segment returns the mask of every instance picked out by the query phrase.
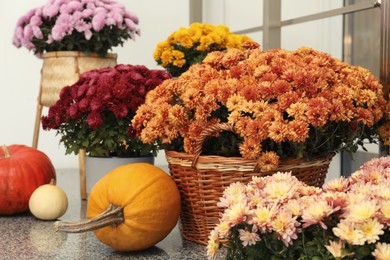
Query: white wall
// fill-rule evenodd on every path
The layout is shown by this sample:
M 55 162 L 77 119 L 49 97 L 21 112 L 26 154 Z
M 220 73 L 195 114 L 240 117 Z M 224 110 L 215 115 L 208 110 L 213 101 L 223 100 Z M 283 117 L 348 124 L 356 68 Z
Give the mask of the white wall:
M 0 21 L 2 25 L 0 29 L 0 77 L 1 81 L 0 104 L 0 144 L 23 144 L 31 146 L 32 143 L 40 78 L 41 61 L 25 49 L 18 49 L 12 45 L 12 36 L 17 20 L 32 8 L 45 4 L 48 0 L 21 1 L 1 0 L 0 5 Z M 133 0 L 129 1 L 119 0 L 129 10 L 137 14 L 140 20 L 141 36 L 134 41 L 129 41 L 122 47 L 118 47 L 113 51 L 118 53 L 118 63 L 129 64 L 142 64 L 151 69 L 158 68 L 152 55 L 157 42 L 164 40 L 171 33 L 182 26 L 189 26 L 189 2 L 181 0 L 167 0 L 163 1 L 147 0 Z M 74 155 L 65 155 L 65 148 L 59 144 L 59 137 L 55 137 L 55 131 L 46 131 L 40 130 L 38 148 L 49 156 L 56 168 L 78 168 L 78 157 Z M 161 153 L 156 163 L 165 163 L 165 157 Z M 43 115 L 47 115 L 47 108 L 44 108 Z

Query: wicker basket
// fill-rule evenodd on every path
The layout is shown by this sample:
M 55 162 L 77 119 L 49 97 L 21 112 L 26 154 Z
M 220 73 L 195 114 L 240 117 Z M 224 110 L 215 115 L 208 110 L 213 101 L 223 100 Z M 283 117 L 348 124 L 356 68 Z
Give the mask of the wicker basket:
M 39 101 L 43 106 L 50 107 L 58 100 L 61 89 L 65 86 L 74 84 L 78 79 L 80 74 L 87 71 L 107 67 L 114 67 L 117 63 L 117 54 L 107 54 L 107 56 L 101 57 L 95 54 L 87 55 L 83 53 L 75 51 L 60 51 L 58 52 L 52 52 L 44 53 L 43 58 L 43 63 L 41 71 L 41 77 Z
M 166 156 L 168 163 L 170 172 L 180 191 L 181 195 L 181 231 L 184 238 L 191 241 L 201 244 L 206 245 L 211 231 L 219 221 L 220 214 L 224 209 L 217 207 L 217 203 L 222 195 L 224 190 L 232 183 L 237 182 L 242 182 L 246 183 L 251 180 L 252 176 L 259 176 L 270 175 L 277 171 L 264 173 L 255 172 L 256 164 L 256 160 L 249 160 L 238 157 L 206 156 L 201 156 L 200 152 L 202 148 L 203 141 L 214 132 L 222 130 L 231 130 L 230 126 L 226 124 L 217 124 L 203 132 L 199 137 L 197 144 L 198 149 L 194 155 L 172 151 L 166 151 Z M 308 161 L 293 159 L 280 162 L 279 166 L 277 170 L 282 172 L 291 171 L 294 176 L 309 185 L 320 187 L 324 182 L 329 166 L 334 154 L 331 154 L 324 158 L 318 158 Z

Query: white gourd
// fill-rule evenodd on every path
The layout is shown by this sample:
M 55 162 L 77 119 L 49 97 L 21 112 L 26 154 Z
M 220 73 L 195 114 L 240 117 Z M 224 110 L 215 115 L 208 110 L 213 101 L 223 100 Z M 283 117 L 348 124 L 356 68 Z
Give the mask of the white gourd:
M 33 192 L 29 200 L 29 208 L 31 213 L 37 218 L 43 220 L 54 220 L 64 215 L 67 209 L 68 205 L 68 201 L 66 193 L 59 187 L 55 185 L 53 179 L 50 184 L 46 184 L 39 187 Z

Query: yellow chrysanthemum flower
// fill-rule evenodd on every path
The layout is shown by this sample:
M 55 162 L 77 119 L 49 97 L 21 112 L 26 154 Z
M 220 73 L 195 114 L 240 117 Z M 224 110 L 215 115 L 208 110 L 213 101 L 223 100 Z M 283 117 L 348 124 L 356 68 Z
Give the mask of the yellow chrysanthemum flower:
M 338 237 L 343 240 L 344 240 L 352 245 L 362 245 L 366 242 L 365 241 L 364 235 L 362 231 L 355 228 L 356 227 L 354 223 L 350 220 L 342 219 L 338 224 L 337 226 L 332 229 L 333 233 Z
M 282 182 L 271 181 L 264 189 L 264 193 L 266 197 L 267 195 L 267 200 L 275 200 L 275 202 L 284 200 L 294 195 L 295 187 L 290 184 L 292 183 L 286 182 Z
M 252 222 L 259 227 L 259 229 L 263 232 L 264 232 L 274 218 L 276 213 L 277 213 L 277 207 L 274 205 L 271 205 L 267 206 L 261 206 L 257 208 L 254 210 Z
M 301 215 L 301 206 L 302 206 L 300 201 L 296 199 L 292 199 L 287 202 L 286 208 L 291 211 L 294 216 L 298 216 Z
M 208 259 L 215 259 L 219 250 L 220 244 L 219 246 L 220 241 L 219 240 L 218 233 L 214 230 L 210 232 L 207 248 L 207 253 Z
M 196 50 L 201 51 L 209 51 L 210 49 L 210 47 L 214 42 L 211 36 L 207 35 L 209 36 L 205 36 L 200 39 L 199 44 L 196 48 Z
M 381 201 L 380 204 L 380 211 L 385 222 L 390 223 L 390 200 L 385 200 L 387 201 Z
M 173 61 L 173 56 L 171 51 L 169 50 L 165 50 L 167 51 L 163 51 L 161 55 L 161 63 L 167 65 Z
M 234 225 L 240 223 L 244 221 L 249 213 L 249 209 L 248 205 L 244 202 L 241 201 L 233 205 L 225 211 L 225 213 L 223 217 L 223 219 Z
M 378 209 L 378 207 L 374 201 L 364 200 L 366 201 L 361 201 L 354 204 L 349 205 L 346 216 L 344 217 L 351 221 L 358 222 L 362 222 L 367 221 L 373 217 L 376 213 Z
M 337 259 L 341 259 L 347 256 L 353 255 L 354 254 L 353 252 L 349 252 L 345 249 L 345 245 L 342 240 L 337 241 L 339 242 L 333 241 L 329 241 L 329 245 L 325 245 L 325 246 L 330 253 Z
M 231 32 L 227 26 L 221 25 L 215 26 L 211 24 L 203 23 L 193 23 L 187 28 L 180 28 L 168 36 L 166 40 L 158 43 L 156 49 L 153 54 L 153 56 L 157 63 L 166 68 L 174 76 L 178 76 L 189 69 L 192 64 L 201 63 L 206 54 L 212 51 L 220 51 L 232 48 L 238 48 L 242 49 L 242 44 L 248 42 L 254 42 L 251 38 L 247 36 L 238 35 Z M 169 59 L 165 53 L 169 48 L 170 51 L 177 50 L 184 53 L 184 57 L 176 59 Z
M 232 196 L 236 196 L 245 192 L 246 188 L 244 184 L 239 182 L 237 182 L 230 184 L 224 191 L 224 196 L 228 196 L 226 197 Z
M 327 228 L 323 222 L 324 219 L 332 213 L 333 213 L 333 208 L 326 202 L 328 201 L 320 200 L 315 200 L 314 198 L 313 203 L 312 203 L 307 206 L 302 212 L 302 220 L 304 223 L 303 227 L 307 227 L 315 224 L 320 223 L 323 228 L 327 230 Z
M 377 243 L 374 251 L 372 254 L 375 258 L 377 260 L 390 260 L 390 244 L 386 243 Z
M 384 234 L 383 228 L 385 227 L 374 218 L 372 218 L 358 225 L 357 224 L 357 228 L 361 230 L 365 239 L 367 242 L 368 243 L 374 243 L 378 241 L 380 239 L 379 236 Z
M 171 41 L 173 44 L 177 44 L 185 48 L 192 48 L 194 43 L 193 43 L 191 35 L 188 32 L 185 28 L 181 28 L 173 34 L 172 37 Z
M 229 234 L 230 230 L 230 226 L 228 222 L 224 221 L 220 221 L 218 225 L 217 223 L 216 230 L 217 230 L 219 235 L 223 237 L 225 237 Z

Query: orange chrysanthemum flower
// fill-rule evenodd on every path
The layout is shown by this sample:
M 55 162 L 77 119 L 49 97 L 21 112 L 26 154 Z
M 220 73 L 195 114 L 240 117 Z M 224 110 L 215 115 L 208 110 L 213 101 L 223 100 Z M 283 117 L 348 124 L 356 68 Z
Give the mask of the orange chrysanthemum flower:
M 276 169 L 279 163 L 279 156 L 274 152 L 265 152 L 258 158 L 257 163 L 257 167 L 263 172 L 267 172 L 272 171 Z
M 379 135 L 380 135 L 385 145 L 390 145 L 390 120 L 383 125 L 378 128 Z
M 240 146 L 240 153 L 244 155 L 246 157 L 244 158 L 252 159 L 254 159 L 253 160 L 257 158 L 259 153 L 261 150 L 261 144 L 255 139 L 249 138 L 245 138 L 245 139 L 241 145 Z
M 292 158 L 307 159 L 340 151 L 356 151 L 358 145 L 364 145 L 363 139 L 370 141 L 377 141 L 379 131 L 386 144 L 390 144 L 390 130 L 383 126 L 389 115 L 390 103 L 383 98 L 383 87 L 375 77 L 366 69 L 350 65 L 333 57 L 329 54 L 305 47 L 292 51 L 277 49 L 263 51 L 254 44 L 246 45 L 241 48 L 210 52 L 201 63 L 192 65 L 176 79 L 166 80 L 147 96 L 144 106 L 135 116 L 134 121 L 141 140 L 145 142 L 157 141 L 166 149 L 183 151 L 187 153 L 194 151 L 197 137 L 200 133 L 196 131 L 189 134 L 187 130 L 202 126 L 204 130 L 213 123 L 226 123 L 232 128 L 232 132 L 219 135 L 214 144 L 203 148 L 204 153 L 230 156 L 239 154 L 246 159 L 257 159 L 266 151 L 272 151 L 280 158 Z M 170 117 L 161 119 L 166 105 L 183 107 L 178 116 L 185 118 L 180 120 Z M 156 133 L 158 122 L 164 131 L 173 130 L 173 135 Z M 208 47 L 210 37 L 202 41 L 202 47 Z M 220 38 L 215 36 L 214 41 L 219 42 Z M 265 168 L 273 168 L 270 163 Z

